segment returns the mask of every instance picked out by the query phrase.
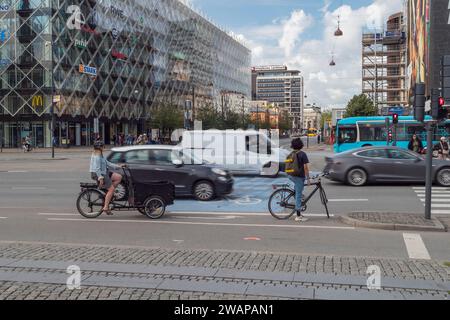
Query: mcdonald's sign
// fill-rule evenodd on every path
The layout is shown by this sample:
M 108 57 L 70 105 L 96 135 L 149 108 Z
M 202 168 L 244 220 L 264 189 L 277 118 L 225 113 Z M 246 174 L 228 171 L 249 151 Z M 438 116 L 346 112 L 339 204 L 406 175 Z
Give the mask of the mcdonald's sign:
M 32 106 L 33 108 L 42 107 L 44 106 L 43 101 L 43 97 L 40 95 L 36 95 L 38 96 L 33 96 L 32 101 Z

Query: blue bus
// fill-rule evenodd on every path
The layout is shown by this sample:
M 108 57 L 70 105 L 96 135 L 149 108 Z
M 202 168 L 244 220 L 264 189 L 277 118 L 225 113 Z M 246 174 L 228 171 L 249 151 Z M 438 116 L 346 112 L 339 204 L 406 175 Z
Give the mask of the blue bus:
M 371 146 L 387 146 L 387 130 L 385 121 L 386 117 L 380 116 L 378 117 L 362 117 L 346 118 L 339 121 L 336 128 L 336 141 L 334 147 L 334 151 L 338 153 L 362 147 Z M 415 134 L 421 139 L 425 148 L 427 143 L 426 129 L 422 123 L 418 122 L 411 116 L 401 116 L 397 128 L 397 146 L 401 148 L 407 149 L 411 138 Z M 442 136 L 450 137 L 450 119 L 436 127 L 433 137 L 433 143 L 437 143 Z M 431 117 L 427 116 L 424 121 L 432 121 Z M 392 126 L 392 117 L 389 118 Z

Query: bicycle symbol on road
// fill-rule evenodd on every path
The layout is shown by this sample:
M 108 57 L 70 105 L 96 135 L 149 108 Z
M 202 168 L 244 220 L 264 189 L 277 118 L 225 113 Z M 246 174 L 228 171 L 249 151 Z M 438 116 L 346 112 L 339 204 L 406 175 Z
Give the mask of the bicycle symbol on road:
M 237 204 L 242 205 L 256 205 L 261 203 L 262 201 L 261 199 L 257 198 L 253 198 L 249 196 L 246 196 L 235 199 L 229 201 L 231 201 Z

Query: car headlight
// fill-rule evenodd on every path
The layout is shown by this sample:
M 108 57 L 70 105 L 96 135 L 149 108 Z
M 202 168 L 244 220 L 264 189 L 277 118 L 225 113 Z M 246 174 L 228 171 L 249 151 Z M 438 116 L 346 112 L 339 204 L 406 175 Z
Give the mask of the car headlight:
M 227 172 L 221 169 L 217 168 L 212 168 L 212 172 L 218 175 L 225 176 L 227 175 Z

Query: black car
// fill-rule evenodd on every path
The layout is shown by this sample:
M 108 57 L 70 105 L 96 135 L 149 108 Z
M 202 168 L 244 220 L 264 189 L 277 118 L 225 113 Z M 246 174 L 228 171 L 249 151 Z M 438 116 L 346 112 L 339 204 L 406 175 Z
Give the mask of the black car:
M 175 186 L 175 192 L 176 196 L 194 196 L 197 200 L 204 201 L 208 201 L 221 196 L 229 194 L 233 191 L 234 180 L 228 171 L 223 169 L 219 166 L 209 164 L 195 159 L 190 155 L 183 153 L 182 149 L 173 146 L 153 145 L 147 145 L 143 146 L 114 148 L 107 158 L 110 162 L 118 164 L 127 164 L 131 170 L 134 178 L 137 182 L 142 181 L 171 181 Z

